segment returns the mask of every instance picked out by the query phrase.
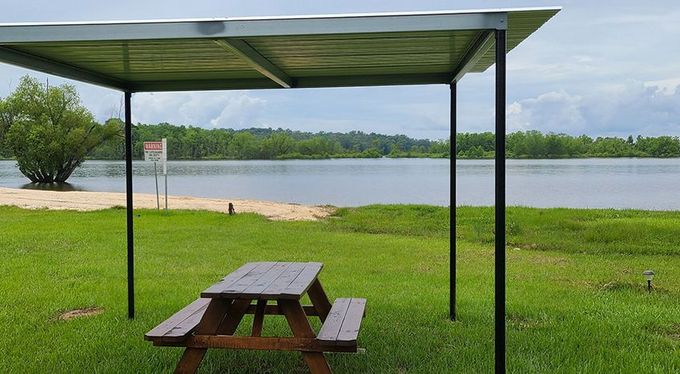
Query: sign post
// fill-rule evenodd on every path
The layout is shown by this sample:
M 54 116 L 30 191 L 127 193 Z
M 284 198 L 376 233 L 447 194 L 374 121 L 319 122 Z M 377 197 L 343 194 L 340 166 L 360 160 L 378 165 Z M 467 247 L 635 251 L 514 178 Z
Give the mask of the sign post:
M 152 142 L 144 142 L 143 146 L 144 148 L 145 161 L 149 161 L 154 162 L 155 183 L 157 198 L 157 209 L 160 209 L 160 204 L 158 184 L 157 163 L 162 161 L 163 172 L 165 176 L 165 209 L 167 212 L 167 143 L 164 137 L 159 143 L 158 141 Z
M 166 138 L 162 138 L 162 150 L 163 168 L 163 172 L 165 180 L 164 182 L 165 192 L 165 211 L 167 214 L 168 204 L 168 190 L 167 169 L 167 140 Z
M 154 166 L 155 182 L 155 186 L 157 197 L 157 210 L 161 209 L 160 208 L 159 195 L 158 182 L 157 163 L 158 162 L 154 162 Z

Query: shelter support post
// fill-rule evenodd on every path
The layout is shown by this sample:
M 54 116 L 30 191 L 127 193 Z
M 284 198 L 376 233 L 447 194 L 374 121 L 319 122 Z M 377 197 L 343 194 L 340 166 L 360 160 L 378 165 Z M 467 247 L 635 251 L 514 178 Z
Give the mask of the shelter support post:
M 127 223 L 126 227 L 127 237 L 127 268 L 128 290 L 128 318 L 133 320 L 135 311 L 134 304 L 134 250 L 133 211 L 133 196 L 132 173 L 132 139 L 131 130 L 132 126 L 131 111 L 131 92 L 124 92 L 124 99 L 125 121 L 124 131 L 125 139 L 125 160 L 126 182 L 126 205 Z
M 495 62 L 496 66 L 495 77 L 495 201 L 495 373 L 505 373 L 506 365 L 505 343 L 506 285 L 506 258 L 505 254 L 506 234 L 505 230 L 506 216 L 506 190 L 505 146 L 506 134 L 506 30 L 495 30 Z
M 453 81 L 450 85 L 450 218 L 449 216 L 450 224 L 450 320 L 456 320 L 456 284 L 457 280 L 456 275 L 456 164 L 456 140 L 457 124 L 456 120 L 457 116 L 457 82 Z

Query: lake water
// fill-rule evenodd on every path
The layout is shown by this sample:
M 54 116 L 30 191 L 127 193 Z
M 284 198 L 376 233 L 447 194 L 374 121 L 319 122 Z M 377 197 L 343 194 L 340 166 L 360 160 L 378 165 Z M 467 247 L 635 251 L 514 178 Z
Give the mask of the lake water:
M 330 204 L 338 206 L 356 206 L 377 203 L 417 203 L 449 206 L 449 159 L 336 159 L 332 160 L 249 161 L 169 161 L 169 194 L 219 198 L 257 199 L 308 204 Z M 680 210 L 680 159 L 580 159 L 576 160 L 509 160 L 507 166 L 507 204 L 539 207 L 620 208 L 632 208 L 662 210 Z M 457 200 L 459 205 L 490 205 L 494 202 L 493 160 L 463 160 L 457 162 L 458 189 Z M 93 191 L 124 191 L 124 163 L 117 161 L 87 161 L 69 180 L 73 189 Z M 134 161 L 134 192 L 154 193 L 153 164 Z M 29 182 L 19 172 L 14 161 L 0 161 L 0 186 L 18 188 Z M 163 178 L 159 177 L 161 192 L 163 188 Z

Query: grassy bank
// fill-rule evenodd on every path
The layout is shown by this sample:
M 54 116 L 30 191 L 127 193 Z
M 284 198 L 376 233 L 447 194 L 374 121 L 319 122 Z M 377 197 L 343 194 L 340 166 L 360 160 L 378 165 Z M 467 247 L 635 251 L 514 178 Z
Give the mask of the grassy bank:
M 172 371 L 181 351 L 176 348 L 157 348 L 142 339 L 145 332 L 197 297 L 199 292 L 244 262 L 263 260 L 322 261 L 326 266 L 320 276 L 331 298 L 348 296 L 367 297 L 368 308 L 359 343 L 368 351 L 362 355 L 329 354 L 335 372 L 491 372 L 493 359 L 493 216 L 490 208 L 459 208 L 459 322 L 448 322 L 448 208 L 372 206 L 356 209 L 341 209 L 335 217 L 319 222 L 272 222 L 255 215 L 227 216 L 219 213 L 176 211 L 167 216 L 148 209 L 136 212 L 137 320 L 126 321 L 125 211 L 114 209 L 96 212 L 31 211 L 0 206 L 0 251 L 3 275 L 0 279 L 0 348 L 0 372 L 141 372 Z M 508 366 L 511 372 L 678 372 L 680 368 L 680 213 L 658 212 L 512 208 L 508 213 Z M 213 351 L 205 359 L 201 372 L 305 372 L 301 358 L 293 353 L 271 352 Z M 65 310 L 101 306 L 103 314 L 60 322 L 57 317 Z M 649 267 L 657 271 L 655 292 L 647 294 L 641 273 Z M 265 335 L 288 331 L 284 320 L 278 318 L 265 320 Z

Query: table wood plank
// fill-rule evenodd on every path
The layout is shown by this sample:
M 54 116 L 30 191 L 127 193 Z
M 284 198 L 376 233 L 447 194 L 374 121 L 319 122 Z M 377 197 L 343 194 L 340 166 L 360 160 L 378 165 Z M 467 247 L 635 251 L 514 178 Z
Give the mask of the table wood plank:
M 217 294 L 221 293 L 223 289 L 227 288 L 240 279 L 253 269 L 258 266 L 262 264 L 261 262 L 251 262 L 244 265 L 234 271 L 226 276 L 219 282 L 204 290 L 202 294 Z
M 251 268 L 244 274 L 237 274 L 233 277 L 230 275 L 224 278 L 235 279 L 233 282 L 227 282 L 223 281 L 207 289 L 201 293 L 201 296 L 211 298 L 218 297 L 230 297 L 229 295 L 241 292 L 246 288 L 255 282 L 277 263 L 275 262 L 261 262 L 257 263 L 252 263 L 256 265 Z
M 254 283 L 241 292 L 239 296 L 246 298 L 250 298 L 257 297 L 278 278 L 287 269 L 293 264 L 289 262 L 278 262 L 265 274 Z
M 337 340 L 338 335 L 342 327 L 342 324 L 350 304 L 351 298 L 337 298 L 334 303 L 317 336 L 318 340 L 329 341 L 333 341 Z
M 253 269 L 240 279 L 228 287 L 222 290 L 221 294 L 240 294 L 247 288 L 256 282 L 262 277 L 266 275 L 273 267 L 278 264 L 275 262 L 264 262 L 259 265 Z
M 305 268 L 287 288 L 281 292 L 281 295 L 285 297 L 286 296 L 294 298 L 299 298 L 306 292 L 317 277 L 323 266 L 323 263 L 314 262 L 306 263 Z
M 293 263 L 278 277 L 264 290 L 260 293 L 260 297 L 269 298 L 275 298 L 279 296 L 298 276 L 304 269 L 307 263 Z
M 323 266 L 323 263 L 313 262 L 304 263 L 290 262 L 258 262 L 245 265 L 226 277 L 220 282 L 210 287 L 201 293 L 202 297 L 208 298 L 279 299 L 299 300 L 312 286 Z
M 222 280 L 225 281 L 232 279 L 234 280 L 234 281 L 239 279 L 244 275 L 248 273 L 249 271 L 262 264 L 264 262 L 249 262 L 225 276 Z
M 352 298 L 348 309 L 337 338 L 338 344 L 349 343 L 353 343 L 357 340 L 361 323 L 363 318 L 365 308 L 366 300 L 362 298 Z
M 198 325 L 203 317 L 205 310 L 201 311 L 203 312 L 193 314 L 180 324 L 176 326 L 171 330 L 166 333 L 163 337 L 163 339 L 170 339 L 174 338 L 185 337 L 189 335 Z
M 144 335 L 147 340 L 159 339 L 165 337 L 177 337 L 180 336 L 176 333 L 171 334 L 172 331 L 180 325 L 191 325 L 195 327 L 210 303 L 210 299 L 204 298 L 199 298 L 182 309 Z

